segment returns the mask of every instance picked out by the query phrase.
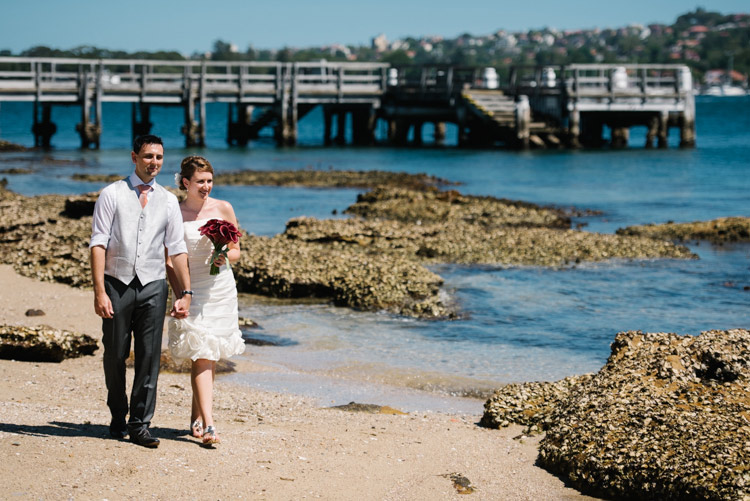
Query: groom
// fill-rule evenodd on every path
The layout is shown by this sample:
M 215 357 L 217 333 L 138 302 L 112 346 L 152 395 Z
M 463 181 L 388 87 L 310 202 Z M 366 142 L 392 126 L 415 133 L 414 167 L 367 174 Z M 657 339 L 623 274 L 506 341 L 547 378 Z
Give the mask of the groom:
M 102 318 L 105 381 L 108 391 L 107 404 L 111 411 L 110 436 L 121 439 L 129 434 L 132 442 L 148 448 L 157 448 L 160 441 L 149 433 L 149 426 L 155 410 L 157 381 L 160 362 L 162 335 L 168 291 L 165 275 L 165 251 L 171 258 L 182 289 L 190 289 L 190 281 L 187 263 L 187 249 L 183 239 L 182 219 L 176 197 L 154 181 L 163 164 L 163 146 L 161 138 L 150 134 L 135 138 L 131 158 L 136 168 L 129 177 L 109 185 L 103 189 L 95 205 L 90 245 L 96 314 Z M 130 354 L 131 334 L 134 341 L 135 371 L 130 403 L 130 415 L 127 424 L 128 402 L 126 394 L 126 360 Z M 184 290 L 172 308 L 172 316 L 183 317 L 188 313 L 192 291 Z

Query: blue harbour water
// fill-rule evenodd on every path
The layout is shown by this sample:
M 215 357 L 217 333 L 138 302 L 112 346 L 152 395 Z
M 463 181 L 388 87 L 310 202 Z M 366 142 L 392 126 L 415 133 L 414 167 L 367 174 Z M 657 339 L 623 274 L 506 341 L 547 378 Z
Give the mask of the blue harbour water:
M 380 313 L 360 312 L 319 303 L 299 304 L 242 296 L 240 313 L 257 321 L 263 327 L 252 335 L 279 342 L 281 346 L 249 346 L 245 356 L 269 368 L 265 371 L 232 376 L 244 384 L 316 397 L 324 404 L 354 401 L 387 404 L 407 410 L 443 410 L 480 414 L 483 394 L 502 383 L 554 379 L 598 370 L 606 360 L 616 332 L 636 329 L 696 335 L 706 329 L 750 328 L 750 253 L 749 245 L 689 244 L 700 260 L 608 261 L 561 268 L 444 265 L 432 268 L 446 280 L 442 293 L 462 311 L 460 321 L 422 321 Z M 159 181 L 169 183 L 183 156 L 197 153 L 208 157 L 218 171 L 240 170 L 337 169 L 424 172 L 462 183 L 460 192 L 602 211 L 601 215 L 576 218 L 574 223 L 586 223 L 585 230 L 608 233 L 633 224 L 705 220 L 728 216 L 750 216 L 750 98 L 697 98 L 697 149 L 677 149 L 678 131 L 670 130 L 670 149 L 643 149 L 645 130 L 633 129 L 628 150 L 518 152 L 452 149 L 456 130 L 448 129 L 448 148 L 322 148 L 322 116 L 314 111 L 300 122 L 300 147 L 277 150 L 269 138 L 261 138 L 246 149 L 225 145 L 226 109 L 223 105 L 208 106 L 209 135 L 206 149 L 184 149 L 180 129 L 183 114 L 179 108 L 157 108 L 152 111 L 153 131 L 165 138 L 167 158 Z M 71 181 L 73 172 L 128 174 L 131 170 L 129 155 L 130 108 L 124 105 L 104 105 L 102 150 L 81 152 L 74 127 L 80 112 L 76 107 L 53 109 L 53 118 L 58 127 L 51 152 L 0 153 L 0 169 L 21 167 L 33 169 L 31 174 L 6 175 L 10 189 L 28 195 L 47 193 L 78 193 L 100 189 L 101 185 Z M 231 201 L 244 230 L 262 236 L 282 232 L 287 220 L 295 216 L 336 217 L 355 200 L 358 190 L 263 187 L 215 186 L 214 196 Z M 31 146 L 31 106 L 26 103 L 3 103 L 0 107 L 0 138 Z

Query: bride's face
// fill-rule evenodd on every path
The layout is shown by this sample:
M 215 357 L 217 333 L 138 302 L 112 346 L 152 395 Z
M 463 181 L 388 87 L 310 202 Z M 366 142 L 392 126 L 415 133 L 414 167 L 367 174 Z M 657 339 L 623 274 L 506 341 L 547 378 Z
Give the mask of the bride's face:
M 207 199 L 212 189 L 213 183 L 213 174 L 209 172 L 205 172 L 195 171 L 189 180 L 185 180 L 185 185 L 187 189 L 187 193 L 188 197 L 193 197 L 205 200 Z

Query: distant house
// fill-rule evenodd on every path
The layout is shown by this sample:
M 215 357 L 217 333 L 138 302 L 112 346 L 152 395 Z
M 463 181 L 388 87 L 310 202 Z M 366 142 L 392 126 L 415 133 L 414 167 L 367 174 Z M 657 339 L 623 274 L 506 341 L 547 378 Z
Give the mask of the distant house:
M 726 82 L 727 78 L 727 70 L 719 69 L 713 69 L 706 72 L 704 76 L 704 83 L 707 85 L 718 85 Z M 748 80 L 748 76 L 735 70 L 731 70 L 729 75 L 731 82 L 736 84 L 747 85 Z

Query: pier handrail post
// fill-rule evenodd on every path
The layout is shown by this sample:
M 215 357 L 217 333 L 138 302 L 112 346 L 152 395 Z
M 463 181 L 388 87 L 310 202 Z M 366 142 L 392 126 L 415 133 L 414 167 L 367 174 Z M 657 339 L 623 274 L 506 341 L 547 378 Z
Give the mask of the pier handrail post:
M 339 64 L 337 68 L 337 103 L 341 103 L 343 99 L 344 74 L 343 66 Z
M 201 147 L 205 146 L 205 131 L 206 109 L 206 80 L 207 76 L 205 60 L 201 62 L 201 69 L 199 87 L 199 113 L 198 122 L 199 144 Z
M 141 65 L 141 69 L 140 73 L 141 78 L 140 87 L 140 102 L 143 103 L 145 99 L 146 91 L 146 83 L 147 79 L 146 74 L 146 65 L 144 64 L 145 65 Z

